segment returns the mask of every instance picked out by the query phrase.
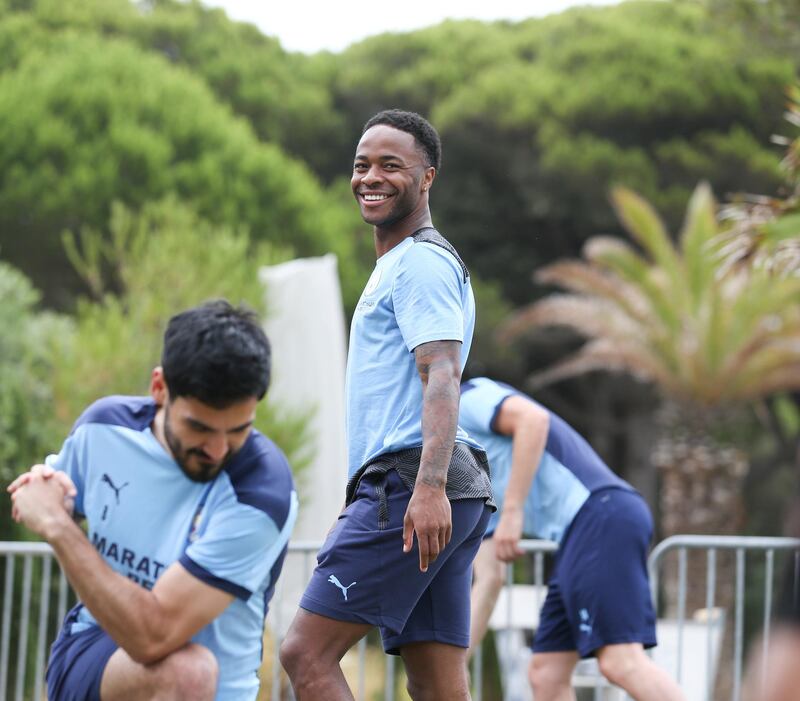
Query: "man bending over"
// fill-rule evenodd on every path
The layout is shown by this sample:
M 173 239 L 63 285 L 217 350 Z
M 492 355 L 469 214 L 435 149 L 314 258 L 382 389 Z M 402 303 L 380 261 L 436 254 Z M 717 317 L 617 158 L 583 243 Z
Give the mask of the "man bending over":
M 507 385 L 482 377 L 463 383 L 459 423 L 484 446 L 489 456 L 494 494 L 500 510 L 494 514 L 474 564 L 475 578 L 472 593 L 471 649 L 481 640 L 504 580 L 505 564 L 522 554 L 518 544 L 523 534 L 557 541 L 559 548 L 535 637 L 529 675 L 536 701 L 569 701 L 575 698 L 571 685 L 572 672 L 579 658 L 597 656 L 601 674 L 638 701 L 682 701 L 683 695 L 676 683 L 646 655 L 644 648 L 656 645 L 654 612 L 650 597 L 646 560 L 653 527 L 648 507 L 640 495 L 607 467 L 586 441 L 559 417 Z

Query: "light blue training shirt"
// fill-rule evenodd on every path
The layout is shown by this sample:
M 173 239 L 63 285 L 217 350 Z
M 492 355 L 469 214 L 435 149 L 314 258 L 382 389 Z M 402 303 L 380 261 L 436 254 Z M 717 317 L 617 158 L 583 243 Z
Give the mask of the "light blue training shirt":
M 209 483 L 192 482 L 153 435 L 150 427 L 157 407 L 150 398 L 113 396 L 95 402 L 80 417 L 58 455 L 47 458 L 50 465 L 67 473 L 78 488 L 74 511 L 87 518 L 89 538 L 108 566 L 149 590 L 168 567 L 178 560 L 188 572 L 207 584 L 235 595 L 232 604 L 220 615 L 191 639 L 209 648 L 217 657 L 220 673 L 216 701 L 253 701 L 258 693 L 264 621 L 297 513 L 297 499 L 287 459 L 274 443 L 255 430 L 219 475 Z M 84 606 L 70 632 L 78 632 L 98 623 Z
M 453 340 L 461 342 L 461 368 L 465 366 L 471 343 L 475 320 L 475 305 L 469 278 L 459 259 L 443 246 L 417 240 L 411 235 L 379 258 L 356 307 L 351 326 L 346 381 L 348 454 L 348 476 L 352 477 L 366 463 L 380 455 L 422 445 L 422 385 L 415 363 L 414 349 L 421 344 L 433 341 Z M 480 449 L 480 445 L 473 440 L 459 426 L 456 441 Z
M 531 487 L 524 504 L 523 534 L 560 542 L 577 513 L 591 494 L 602 489 L 617 488 L 635 491 L 630 485 L 615 474 L 602 460 L 583 437 L 555 413 L 545 409 L 549 415 L 549 430 L 544 453 L 540 461 Z M 485 449 L 489 459 L 494 497 L 499 509 L 492 516 L 487 533 L 492 533 L 497 527 L 510 475 L 512 454 L 512 438 L 495 431 L 495 421 L 502 404 L 509 396 L 518 395 L 540 406 L 530 398 L 508 385 L 485 378 L 476 378 L 461 384 L 460 423 Z

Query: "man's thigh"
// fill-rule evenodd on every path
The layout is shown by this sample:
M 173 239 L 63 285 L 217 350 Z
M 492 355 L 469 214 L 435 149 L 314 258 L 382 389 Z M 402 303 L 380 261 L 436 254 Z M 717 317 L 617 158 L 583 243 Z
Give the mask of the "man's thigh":
M 46 676 L 49 701 L 99 701 L 101 682 L 104 672 L 109 660 L 118 649 L 117 645 L 99 626 L 92 626 L 85 630 L 75 633 L 70 632 L 75 616 L 73 611 L 68 616 L 60 635 L 52 647 Z
M 453 538 L 439 558 L 446 557 L 419 598 L 400 633 L 382 628 L 384 649 L 387 653 L 396 654 L 402 650 L 405 657 L 405 647 L 415 643 L 428 642 L 463 648 L 469 648 L 471 590 L 473 562 L 483 540 L 483 536 L 491 514 L 490 509 L 479 499 L 452 501 Z

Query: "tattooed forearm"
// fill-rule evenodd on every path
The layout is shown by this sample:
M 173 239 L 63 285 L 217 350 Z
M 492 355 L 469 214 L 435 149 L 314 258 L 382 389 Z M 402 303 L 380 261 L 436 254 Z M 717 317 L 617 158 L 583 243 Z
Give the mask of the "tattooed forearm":
M 437 341 L 418 346 L 415 350 L 416 364 L 423 386 L 422 430 L 423 446 L 418 481 L 428 485 L 443 488 L 446 482 L 449 464 L 455 440 L 460 396 L 460 343 L 456 341 Z

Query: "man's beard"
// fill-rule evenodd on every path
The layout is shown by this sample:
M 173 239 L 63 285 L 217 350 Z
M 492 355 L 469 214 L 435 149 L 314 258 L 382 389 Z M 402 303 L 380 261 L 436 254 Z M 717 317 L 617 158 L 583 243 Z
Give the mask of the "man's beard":
M 218 463 L 210 461 L 202 450 L 193 448 L 185 449 L 180 441 L 171 429 L 168 402 L 164 408 L 164 436 L 175 461 L 187 477 L 192 481 L 204 483 L 212 481 L 230 461 L 234 452 L 230 450 L 223 459 Z M 196 458 L 193 463 L 197 466 L 192 470 L 189 466 L 192 455 Z

